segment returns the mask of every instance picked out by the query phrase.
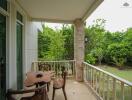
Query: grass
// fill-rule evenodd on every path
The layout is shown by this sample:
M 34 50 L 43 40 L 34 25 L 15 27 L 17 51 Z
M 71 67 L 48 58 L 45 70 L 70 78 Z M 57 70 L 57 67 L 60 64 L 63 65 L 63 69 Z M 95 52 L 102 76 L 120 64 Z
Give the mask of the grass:
M 125 79 L 131 82 L 132 82 L 132 69 L 128 69 L 120 70 L 117 68 L 106 65 L 101 65 L 101 67 L 100 68 L 113 74 Z

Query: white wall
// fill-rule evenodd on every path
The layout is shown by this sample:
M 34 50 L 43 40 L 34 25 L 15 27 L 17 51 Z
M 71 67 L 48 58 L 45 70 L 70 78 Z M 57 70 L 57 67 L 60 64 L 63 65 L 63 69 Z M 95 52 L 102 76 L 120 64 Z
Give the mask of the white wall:
M 37 29 L 35 23 L 36 22 L 32 22 L 28 20 L 26 23 L 26 27 L 25 42 L 25 62 L 26 66 L 25 64 L 26 68 L 26 72 L 31 71 L 31 64 L 33 61 L 37 61 L 37 52 L 38 54 L 37 49 Z
M 16 67 L 17 69 L 16 64 L 16 12 L 19 11 L 23 16 L 24 20 L 24 24 L 23 28 L 24 26 L 23 35 L 23 74 L 25 79 L 25 73 L 29 71 L 30 71 L 31 68 L 31 64 L 32 62 L 37 60 L 37 27 L 35 26 L 35 22 L 32 22 L 30 19 L 30 18 L 20 6 L 12 0 L 11 4 L 10 5 L 10 12 L 9 19 L 10 19 L 9 23 L 11 24 L 9 24 L 10 30 L 9 28 L 10 32 L 8 34 L 9 41 L 8 45 L 9 43 L 9 49 L 8 47 L 9 53 L 8 52 L 9 56 L 9 88 L 16 88 L 17 86 L 17 72 Z

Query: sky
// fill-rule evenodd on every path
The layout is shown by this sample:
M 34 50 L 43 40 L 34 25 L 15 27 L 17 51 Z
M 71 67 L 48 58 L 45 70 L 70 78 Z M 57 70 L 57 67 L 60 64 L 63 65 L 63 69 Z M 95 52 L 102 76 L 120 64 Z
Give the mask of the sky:
M 93 20 L 99 19 L 102 18 L 100 19 L 105 19 L 106 21 L 105 25 L 105 29 L 111 32 L 120 31 L 125 31 L 128 27 L 132 27 L 132 0 L 104 0 L 104 1 L 90 16 L 86 21 L 86 25 L 88 26 L 93 24 Z M 46 25 L 52 28 L 56 29 L 60 29 L 62 25 L 61 24 L 53 23 L 46 23 Z M 124 2 L 125 4 L 126 2 L 130 5 L 127 7 L 123 6 Z
M 112 32 L 125 30 L 129 27 L 132 27 L 132 0 L 104 0 L 104 1 L 92 14 L 87 20 L 86 23 L 87 21 L 87 25 L 91 25 L 93 24 L 93 20 L 97 19 L 99 18 L 104 19 L 106 20 L 105 29 L 110 31 Z M 129 3 L 129 7 L 125 7 L 122 5 L 126 2 Z

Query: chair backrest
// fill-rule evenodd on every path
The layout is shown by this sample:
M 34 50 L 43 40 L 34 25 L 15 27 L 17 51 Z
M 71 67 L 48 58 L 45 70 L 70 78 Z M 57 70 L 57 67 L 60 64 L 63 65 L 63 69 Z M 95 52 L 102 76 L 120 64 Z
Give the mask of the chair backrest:
M 38 63 L 39 72 L 40 71 L 50 71 L 51 69 L 51 68 L 50 64 L 45 63 L 42 62 Z

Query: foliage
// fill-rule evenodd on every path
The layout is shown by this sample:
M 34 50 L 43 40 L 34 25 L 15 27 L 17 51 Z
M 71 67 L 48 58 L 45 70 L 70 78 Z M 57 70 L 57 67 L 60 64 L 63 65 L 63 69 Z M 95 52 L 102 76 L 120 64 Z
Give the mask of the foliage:
M 99 63 L 99 64 L 103 63 L 110 64 L 115 64 L 116 66 L 123 67 L 124 65 L 124 64 L 132 66 L 132 28 L 128 28 L 126 31 L 122 32 L 115 32 L 113 33 L 105 30 L 105 24 L 106 20 L 100 19 L 96 19 L 98 20 L 95 20 L 93 25 L 88 27 L 85 27 L 85 38 L 87 38 L 87 41 L 85 41 L 85 61 L 92 64 Z M 43 30 L 38 32 L 38 57 L 42 59 L 49 60 L 59 60 L 66 59 L 70 60 L 74 59 L 74 30 L 73 26 L 65 25 L 63 25 L 62 29 L 58 30 L 54 30 L 48 27 L 45 27 L 43 24 Z
M 103 58 L 104 53 L 102 52 L 104 52 L 103 49 L 103 40 L 105 32 L 104 28 L 105 20 L 98 19 L 94 21 L 96 23 L 94 25 L 90 26 L 89 27 L 85 29 L 85 35 L 88 39 L 88 41 L 85 45 L 86 50 L 85 51 L 85 55 L 86 55 L 92 52 L 98 61 L 100 65 Z
M 86 62 L 87 62 L 91 64 L 95 64 L 96 60 L 96 58 L 91 54 L 87 54 L 86 58 Z
M 62 35 L 62 33 L 56 32 L 53 34 L 52 35 L 50 38 L 51 38 L 51 42 L 49 46 L 49 51 L 46 53 L 48 53 L 46 58 L 49 60 L 59 60 L 63 59 L 64 49 L 64 39 Z
M 49 51 L 49 46 L 51 42 L 50 36 L 47 34 L 44 33 L 50 33 L 48 34 L 52 33 L 52 29 L 51 31 L 47 26 L 45 29 L 45 31 L 39 31 L 38 34 L 38 58 L 44 58 L 45 59 L 46 54 L 47 56 L 47 51 Z M 48 32 L 46 32 L 47 29 Z M 44 29 L 44 26 L 43 27 Z
M 42 31 L 39 31 L 38 34 L 38 58 L 44 60 L 56 60 L 69 59 L 73 59 L 74 55 L 74 51 L 73 47 L 74 49 L 73 34 L 74 36 L 73 32 L 73 28 L 72 28 L 69 26 L 63 25 L 63 26 L 62 30 L 54 30 L 48 27 L 45 27 L 43 24 L 42 26 Z
M 61 31 L 64 37 L 64 46 L 65 50 L 64 57 L 66 60 L 70 60 L 74 59 L 74 30 L 73 26 L 63 25 L 63 27 Z
M 91 54 L 92 53 L 97 60 L 100 65 L 101 63 L 101 62 L 109 64 L 115 64 L 116 66 L 120 66 L 120 67 L 124 65 L 125 64 L 129 64 L 131 67 L 132 63 L 132 28 L 128 28 L 127 31 L 123 32 L 114 32 L 114 33 L 106 31 L 104 28 L 105 24 L 105 20 L 98 19 L 93 22 L 95 22 L 94 25 L 90 26 L 89 27 L 85 29 L 85 35 L 88 39 L 88 42 L 84 44 L 86 49 L 85 52 L 85 58 L 86 62 L 88 60 L 87 55 Z
M 95 56 L 96 57 L 97 57 L 98 62 L 101 66 L 101 62 L 103 58 L 103 49 L 98 47 L 99 48 L 95 48 L 92 52 Z

